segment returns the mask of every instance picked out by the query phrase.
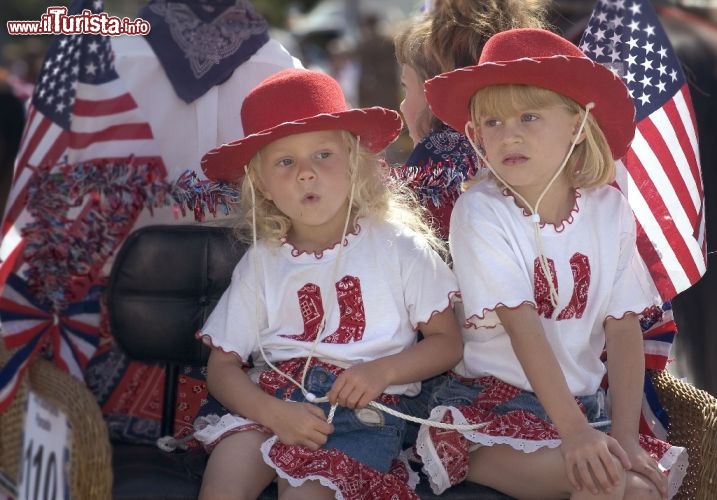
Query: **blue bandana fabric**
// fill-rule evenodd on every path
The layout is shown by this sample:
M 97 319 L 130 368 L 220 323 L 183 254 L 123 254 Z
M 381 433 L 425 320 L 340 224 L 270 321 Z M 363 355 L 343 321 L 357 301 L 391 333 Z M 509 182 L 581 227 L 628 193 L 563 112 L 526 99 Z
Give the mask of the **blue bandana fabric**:
M 463 182 L 474 176 L 480 167 L 477 156 L 466 137 L 449 126 L 445 125 L 430 132 L 417 144 L 404 165 L 393 169 L 394 176 L 406 182 L 416 194 L 421 204 L 427 208 L 434 220 L 438 234 L 447 239 L 450 214 L 454 204 L 461 192 Z
M 247 1 L 209 0 L 157 0 L 151 2 L 140 10 L 138 16 L 151 24 L 151 30 L 145 37 L 162 65 L 177 95 L 187 103 L 191 103 L 213 87 L 226 81 L 239 66 L 246 61 L 269 40 L 268 23 Z

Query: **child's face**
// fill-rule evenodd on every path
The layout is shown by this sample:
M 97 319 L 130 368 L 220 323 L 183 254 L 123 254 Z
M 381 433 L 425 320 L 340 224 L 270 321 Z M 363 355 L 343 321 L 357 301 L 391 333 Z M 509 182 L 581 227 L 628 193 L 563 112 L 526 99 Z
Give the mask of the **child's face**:
M 424 92 L 423 81 L 412 67 L 406 64 L 402 64 L 401 84 L 404 91 L 404 98 L 400 104 L 400 109 L 406 123 L 410 137 L 415 145 L 429 132 L 429 109 Z
M 521 107 L 502 116 L 480 116 L 477 129 L 489 163 L 505 181 L 523 194 L 540 193 L 563 161 L 570 147 L 573 135 L 579 124 L 579 116 L 570 112 L 566 106 L 556 105 L 552 106 L 531 108 Z
M 283 213 L 292 220 L 292 233 L 305 235 L 308 239 L 314 234 L 323 234 L 321 237 L 330 239 L 338 227 L 337 241 L 340 237 L 348 207 L 348 196 L 350 191 L 349 154 L 348 148 L 339 131 L 318 131 L 291 135 L 274 141 L 261 151 L 260 184 L 262 192 Z

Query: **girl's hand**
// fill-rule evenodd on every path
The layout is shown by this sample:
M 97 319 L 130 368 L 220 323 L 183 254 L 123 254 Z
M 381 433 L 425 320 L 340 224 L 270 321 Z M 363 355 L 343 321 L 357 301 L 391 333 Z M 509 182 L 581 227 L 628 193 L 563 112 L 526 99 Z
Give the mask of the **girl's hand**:
M 278 402 L 277 411 L 273 412 L 273 419 L 268 425 L 282 443 L 289 445 L 301 445 L 315 451 L 327 442 L 329 436 L 334 430 L 333 425 L 328 423 L 326 416 L 320 407 L 309 403 L 302 403 L 279 400 L 275 400 Z
M 381 395 L 388 385 L 386 380 L 384 371 L 379 369 L 370 362 L 353 366 L 345 370 L 338 376 L 327 395 L 330 403 L 353 409 L 366 407 L 369 403 Z
M 600 494 L 610 494 L 620 482 L 621 473 L 615 460 L 616 457 L 625 469 L 630 469 L 631 465 L 627 453 L 614 438 L 587 425 L 562 437 L 561 451 L 566 464 L 568 480 L 577 491 L 581 491 L 585 488 L 595 495 Z
M 648 454 L 640 445 L 638 439 L 629 439 L 631 440 L 619 439 L 620 443 L 627 454 L 632 465 L 631 471 L 641 475 L 654 484 L 663 498 L 667 498 L 668 486 L 667 476 L 660 470 L 657 461 Z

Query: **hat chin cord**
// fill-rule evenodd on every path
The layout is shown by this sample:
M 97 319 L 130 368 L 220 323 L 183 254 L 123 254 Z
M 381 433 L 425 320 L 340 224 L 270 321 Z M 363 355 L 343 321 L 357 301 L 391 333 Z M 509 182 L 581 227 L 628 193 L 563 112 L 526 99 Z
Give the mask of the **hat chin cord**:
M 303 369 L 301 381 L 296 380 L 281 370 L 269 360 L 263 347 L 259 330 L 259 318 L 258 307 L 256 307 L 255 329 L 256 341 L 263 360 L 269 368 L 289 381 L 301 390 L 306 400 L 310 403 L 327 403 L 329 398 L 325 396 L 319 397 L 306 389 L 304 385 L 305 378 L 317 346 L 326 326 L 326 313 L 322 318 Z M 414 423 L 445 429 L 464 431 L 475 430 L 484 427 L 488 423 L 470 424 L 452 424 L 425 419 L 405 414 L 376 401 L 372 401 L 367 404 L 375 409 Z M 355 181 L 355 174 L 358 168 L 358 157 L 353 154 L 352 159 L 355 163 L 351 178 L 351 188 L 348 209 L 338 252 L 332 270 L 332 278 L 331 282 L 335 282 L 337 271 L 350 218 L 354 195 Z M 247 166 L 244 166 L 245 176 L 249 183 L 252 202 L 252 239 L 255 250 L 258 240 L 256 226 L 256 197 L 254 185 L 249 175 Z M 253 258 L 255 288 L 258 289 L 258 260 L 255 254 Z M 336 403 L 331 405 L 327 419 L 328 423 L 332 423 L 338 404 Z M 361 137 L 357 137 L 359 145 Z
M 307 401 L 312 404 L 329 402 L 326 396 L 318 397 L 306 389 L 304 385 L 305 378 L 319 340 L 325 328 L 326 314 L 322 319 L 302 372 L 301 383 L 289 375 L 283 372 L 269 360 L 263 347 L 259 330 L 259 318 L 258 307 L 256 307 L 255 329 L 256 341 L 263 360 L 268 367 L 292 383 L 299 388 Z M 395 410 L 376 401 L 370 401 L 368 406 L 396 417 L 422 425 L 449 430 L 464 431 L 478 430 L 489 423 L 467 424 L 454 424 L 430 420 L 412 416 Z M 161 437 L 157 441 L 158 447 L 165 451 L 170 452 L 178 448 L 187 449 L 186 442 L 194 436 L 194 432 L 186 437 L 177 439 L 170 435 Z M 333 267 L 332 274 L 334 282 L 350 217 L 354 194 L 354 176 L 358 167 L 356 163 L 352 176 L 351 188 L 348 211 L 336 260 Z M 255 249 L 258 241 L 256 227 L 256 201 L 255 188 L 249 175 L 247 166 L 244 167 L 246 178 L 249 182 L 252 202 L 252 241 Z M 497 177 L 508 186 L 494 171 L 483 154 L 481 154 L 468 133 L 468 122 L 465 129 L 468 139 L 479 156 Z M 253 260 L 255 286 L 258 290 L 258 260 L 255 254 Z M 327 423 L 332 423 L 338 403 L 331 405 L 327 419 Z M 533 220 L 537 218 L 536 227 L 539 228 L 539 217 L 536 212 L 538 203 L 533 213 Z M 588 424 L 594 427 L 611 422 L 607 420 Z M 576 139 L 558 172 L 563 168 L 575 144 Z M 541 266 L 544 266 L 544 258 L 541 251 Z M 555 291 L 550 279 L 551 294 Z M 586 110 L 592 108 L 592 102 L 586 106 Z M 536 228 L 538 242 L 541 236 Z M 585 122 L 585 118 L 580 127 L 581 132 Z M 519 197 L 525 201 L 519 193 L 514 193 Z M 551 182 L 558 176 L 556 172 Z M 545 265 L 544 272 L 549 270 Z
M 317 332 L 304 366 L 300 382 L 281 370 L 269 360 L 263 347 L 259 330 L 259 308 L 255 307 L 256 316 L 255 320 L 256 326 L 255 331 L 257 344 L 262 357 L 267 366 L 281 376 L 288 380 L 301 390 L 306 400 L 312 403 L 317 402 L 325 402 L 329 399 L 325 397 L 320 398 L 307 390 L 304 385 L 305 379 L 317 346 L 326 327 L 326 314 L 324 314 L 317 328 Z M 330 283 L 334 283 L 341 258 L 348 226 L 350 221 L 355 189 L 354 175 L 356 169 L 351 176 L 351 187 L 347 212 L 336 258 L 333 265 Z M 252 203 L 252 242 L 256 250 L 258 241 L 256 219 L 256 200 L 255 187 L 245 165 L 245 177 L 249 181 Z M 259 274 L 257 254 L 253 258 L 255 287 L 258 291 L 258 278 Z M 331 423 L 337 405 L 333 405 L 327 422 Z
M 534 207 L 512 186 L 501 176 L 490 163 L 475 143 L 469 129 L 473 127 L 470 121 L 466 122 L 464 129 L 465 135 L 476 153 L 495 177 L 518 198 L 519 198 L 530 211 L 532 221 L 534 225 L 534 233 L 536 244 L 538 248 L 538 259 L 541 269 L 547 280 L 549 289 L 549 299 L 553 307 L 556 307 L 558 302 L 558 293 L 555 287 L 553 276 L 546 258 L 540 229 L 541 225 L 541 218 L 538 209 L 543 198 L 555 181 L 563 171 L 577 144 L 577 142 L 585 126 L 590 110 L 596 106 L 593 102 L 588 102 L 585 107 L 585 113 L 581 121 L 578 129 L 562 162 L 542 191 L 537 200 Z
M 258 324 L 258 308 L 254 308 L 257 312 L 256 317 L 256 334 L 257 344 L 265 363 L 273 370 L 301 389 L 304 396 L 308 402 L 313 403 L 329 402 L 327 397 L 318 397 L 305 389 L 303 384 L 309 365 L 319 339 L 325 328 L 325 315 L 317 331 L 317 335 L 306 363 L 302 375 L 302 383 L 298 382 L 289 375 L 284 373 L 268 360 L 260 339 Z M 487 425 L 487 423 L 471 424 L 452 424 L 424 419 L 401 413 L 376 401 L 371 401 L 368 405 L 378 410 L 408 421 L 428 426 L 450 430 L 465 431 L 477 430 Z M 195 432 L 182 438 L 176 438 L 171 435 L 160 437 L 157 441 L 157 446 L 164 451 L 171 452 L 178 448 L 187 449 L 187 442 L 194 437 Z M 245 165 L 244 170 L 250 184 L 252 201 L 252 233 L 253 241 L 255 248 L 257 240 L 256 227 L 255 193 L 253 184 Z M 350 215 L 351 206 L 353 198 L 354 186 L 352 173 L 352 186 L 348 213 L 340 248 L 342 248 Z M 332 422 L 338 404 L 332 404 L 327 419 L 328 424 Z M 467 132 L 466 135 L 481 159 L 488 165 L 487 160 L 478 150 Z M 254 256 L 255 280 L 255 285 L 258 284 L 258 262 Z M 588 424 L 594 427 L 610 422 L 610 420 Z M 334 277 L 337 268 L 334 263 Z M 586 110 L 592 107 L 590 102 Z M 337 262 L 341 255 L 337 254 Z

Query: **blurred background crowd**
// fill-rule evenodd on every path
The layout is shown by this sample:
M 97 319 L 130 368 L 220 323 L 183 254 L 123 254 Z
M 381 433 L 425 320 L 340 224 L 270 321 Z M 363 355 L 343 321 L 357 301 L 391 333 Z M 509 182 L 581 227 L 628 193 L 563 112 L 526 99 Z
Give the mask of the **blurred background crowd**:
M 291 54 L 300 59 L 305 67 L 328 72 L 340 82 L 350 103 L 360 107 L 378 105 L 397 109 L 402 98 L 400 86 L 399 69 L 394 56 L 393 38 L 403 22 L 424 9 L 429 2 L 417 0 L 253 0 L 252 4 L 269 22 L 271 36 L 281 42 Z M 51 40 L 51 36 L 11 36 L 3 29 L 0 33 L 0 77 L 5 93 L 10 92 L 21 99 L 29 97 L 42 64 L 44 54 Z M 551 9 L 552 23 L 569 38 L 578 41 L 596 1 L 592 0 L 555 0 Z M 46 0 L 10 0 L 0 3 L 0 20 L 38 20 L 48 7 L 63 3 Z M 659 7 L 677 7 L 692 16 L 692 22 L 717 23 L 717 0 L 655 0 L 654 4 Z M 104 0 L 107 14 L 134 19 L 145 2 L 140 0 Z M 401 149 L 410 149 L 410 143 L 406 140 L 398 144 Z
M 360 107 L 377 105 L 398 109 L 402 96 L 399 71 L 394 54 L 393 37 L 405 21 L 432 3 L 416 0 L 252 0 L 254 7 L 269 23 L 271 36 L 277 40 L 306 67 L 329 73 L 340 82 L 350 103 Z M 3 29 L 0 33 L 0 80 L 4 97 L 9 93 L 22 100 L 30 97 L 51 36 L 11 36 Z M 570 39 L 579 40 L 596 0 L 554 0 L 551 10 L 552 23 Z M 656 7 L 679 9 L 690 16 L 686 24 L 699 23 L 714 29 L 706 37 L 712 39 L 712 46 L 699 47 L 703 58 L 714 57 L 715 26 L 717 22 L 717 0 L 654 0 Z M 10 0 L 0 3 L 0 20 L 38 20 L 48 7 L 64 3 L 45 0 Z M 18 124 L 11 122 L 5 106 L 17 106 L 11 96 L 9 102 L 3 104 L 3 135 L 8 137 L 10 152 L 5 154 L 2 166 L 2 191 L 7 189 L 8 162 L 12 161 L 12 143 L 19 138 Z M 107 14 L 135 19 L 145 0 L 104 0 Z M 400 163 L 413 146 L 405 133 L 389 153 L 390 159 Z M 675 32 L 675 37 L 695 37 L 694 32 Z

